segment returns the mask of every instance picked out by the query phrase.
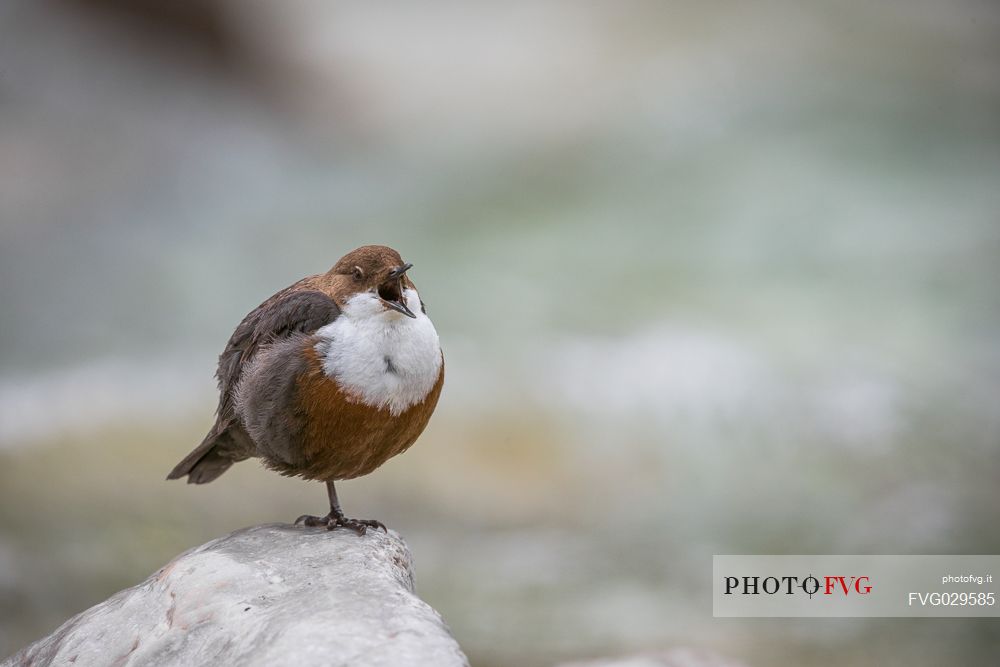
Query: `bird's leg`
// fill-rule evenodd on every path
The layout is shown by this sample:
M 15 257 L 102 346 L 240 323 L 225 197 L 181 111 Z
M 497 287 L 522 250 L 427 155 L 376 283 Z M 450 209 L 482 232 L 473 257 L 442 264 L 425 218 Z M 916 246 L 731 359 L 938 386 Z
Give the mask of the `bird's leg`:
M 367 519 L 363 520 L 346 518 L 340 506 L 335 486 L 333 481 L 327 481 L 327 486 L 330 505 L 330 513 L 324 517 L 319 517 L 311 515 L 302 515 L 294 523 L 312 527 L 325 526 L 329 531 L 341 526 L 353 529 L 360 535 L 364 535 L 368 527 L 377 527 L 387 532 L 386 527 L 380 521 Z

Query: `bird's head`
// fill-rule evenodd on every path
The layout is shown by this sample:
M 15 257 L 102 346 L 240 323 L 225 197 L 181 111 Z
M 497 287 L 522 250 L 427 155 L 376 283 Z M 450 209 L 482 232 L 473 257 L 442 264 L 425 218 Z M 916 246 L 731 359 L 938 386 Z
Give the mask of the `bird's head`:
M 418 316 L 411 310 L 419 305 L 419 297 L 416 296 L 415 287 L 406 274 L 413 264 L 404 263 L 398 252 L 386 246 L 370 245 L 360 247 L 344 255 L 329 272 L 339 278 L 338 282 L 345 302 L 357 296 L 370 298 L 370 306 L 381 312 L 396 312 L 414 319 Z

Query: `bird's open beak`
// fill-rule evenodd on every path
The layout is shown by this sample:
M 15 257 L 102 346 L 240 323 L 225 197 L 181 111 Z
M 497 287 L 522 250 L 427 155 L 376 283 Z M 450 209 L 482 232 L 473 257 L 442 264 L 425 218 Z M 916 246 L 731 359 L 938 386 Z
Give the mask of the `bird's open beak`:
M 393 270 L 389 273 L 387 280 L 377 287 L 377 292 L 378 296 L 386 306 L 411 318 L 416 318 L 416 316 L 406 305 L 403 293 L 402 279 L 407 270 L 411 268 L 412 264 L 408 263 Z

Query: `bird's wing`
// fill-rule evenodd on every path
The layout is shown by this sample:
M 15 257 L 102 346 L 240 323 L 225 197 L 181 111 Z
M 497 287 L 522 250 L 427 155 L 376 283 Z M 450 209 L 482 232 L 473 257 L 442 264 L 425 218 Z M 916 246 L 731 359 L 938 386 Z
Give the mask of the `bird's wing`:
M 340 310 L 332 298 L 322 291 L 304 288 L 298 283 L 273 296 L 247 315 L 233 333 L 220 357 L 216 375 L 220 392 L 216 430 L 219 434 L 232 423 L 235 417 L 234 408 L 234 394 L 245 364 L 253 358 L 260 346 L 296 333 L 311 333 L 334 320 L 340 314 Z

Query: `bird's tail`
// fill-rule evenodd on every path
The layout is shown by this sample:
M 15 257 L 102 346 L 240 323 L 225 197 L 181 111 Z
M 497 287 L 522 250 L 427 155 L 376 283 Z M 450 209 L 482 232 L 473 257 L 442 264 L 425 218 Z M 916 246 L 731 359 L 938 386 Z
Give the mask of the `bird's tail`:
M 217 434 L 214 428 L 199 445 L 174 467 L 167 477 L 168 480 L 179 479 L 186 475 L 188 483 L 201 484 L 211 482 L 220 476 L 236 461 L 247 457 L 235 457 L 228 453 L 226 445 L 231 440 L 227 430 Z

